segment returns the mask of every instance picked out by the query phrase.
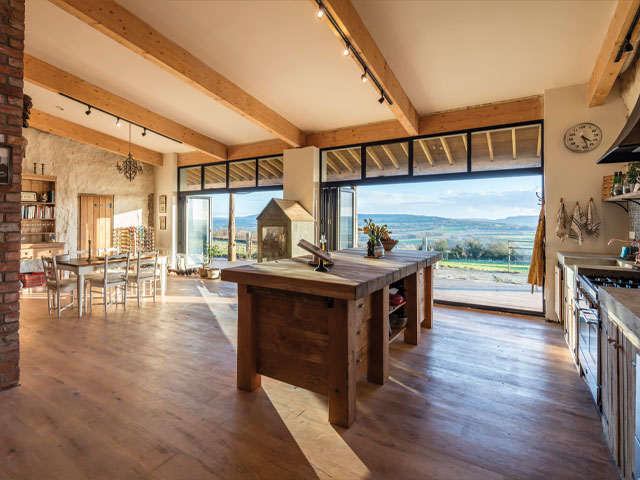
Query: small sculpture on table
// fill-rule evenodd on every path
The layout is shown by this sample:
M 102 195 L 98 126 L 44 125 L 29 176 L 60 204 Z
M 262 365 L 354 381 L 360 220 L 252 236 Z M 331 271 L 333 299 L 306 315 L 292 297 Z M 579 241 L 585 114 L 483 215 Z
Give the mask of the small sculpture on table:
M 315 271 L 322 272 L 327 272 L 330 270 L 326 267 L 332 264 L 332 259 L 330 253 L 318 247 L 303 239 L 301 239 L 298 244 L 299 247 L 302 248 L 318 258 L 318 262 Z

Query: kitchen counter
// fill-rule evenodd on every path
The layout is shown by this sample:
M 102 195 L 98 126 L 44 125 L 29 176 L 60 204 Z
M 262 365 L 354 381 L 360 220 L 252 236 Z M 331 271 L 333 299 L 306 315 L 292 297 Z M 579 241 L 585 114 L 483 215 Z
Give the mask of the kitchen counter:
M 405 302 L 403 316 L 408 318 L 403 340 L 409 344 L 418 344 L 422 327 L 431 328 L 433 319 L 433 267 L 442 257 L 441 252 L 403 251 L 387 252 L 382 259 L 364 258 L 364 250 L 350 249 L 331 253 L 334 264 L 328 273 L 316 272 L 308 263 L 310 256 L 233 267 L 222 271 L 222 280 L 238 283 L 237 387 L 251 392 L 261 386 L 261 374 L 329 397 L 329 422 L 345 427 L 351 426 L 356 416 L 356 380 L 366 372 L 369 381 L 383 385 L 388 378 L 389 360 L 389 343 L 398 335 L 389 332 L 389 289 L 391 284 L 402 287 Z
M 600 287 L 598 291 L 598 298 L 600 303 L 600 307 L 606 310 L 609 315 L 624 331 L 626 335 L 632 337 L 636 344 L 640 344 L 640 290 L 606 287 Z

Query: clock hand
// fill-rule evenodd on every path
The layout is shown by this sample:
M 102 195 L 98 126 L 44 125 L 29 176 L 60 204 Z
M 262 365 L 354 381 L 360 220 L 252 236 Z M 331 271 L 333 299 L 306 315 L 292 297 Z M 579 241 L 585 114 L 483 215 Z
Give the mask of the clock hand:
M 583 135 L 582 138 L 584 142 L 587 147 L 589 146 L 587 140 Z

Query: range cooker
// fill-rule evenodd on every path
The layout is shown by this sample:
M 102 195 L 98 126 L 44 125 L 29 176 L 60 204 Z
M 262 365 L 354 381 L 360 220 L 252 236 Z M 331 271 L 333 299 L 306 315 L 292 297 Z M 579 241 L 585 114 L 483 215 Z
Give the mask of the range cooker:
M 599 316 L 598 287 L 605 287 L 635 289 L 640 289 L 640 271 L 634 270 L 625 271 L 621 270 L 610 270 L 583 268 L 578 267 L 577 286 L 576 311 L 578 322 L 578 356 L 581 368 L 586 382 L 596 403 L 600 405 L 600 378 L 599 365 L 600 345 L 599 338 L 602 333 L 602 327 Z

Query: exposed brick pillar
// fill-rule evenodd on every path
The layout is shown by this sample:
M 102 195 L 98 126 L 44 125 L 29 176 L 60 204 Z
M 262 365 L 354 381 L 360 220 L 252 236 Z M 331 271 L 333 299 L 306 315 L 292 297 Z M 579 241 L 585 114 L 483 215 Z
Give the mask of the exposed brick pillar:
M 25 0 L 0 0 L 0 140 L 13 145 L 13 186 L 0 186 L 0 391 L 17 385 L 19 380 L 19 307 L 20 225 L 21 207 L 20 203 L 22 148 L 23 65 Z

